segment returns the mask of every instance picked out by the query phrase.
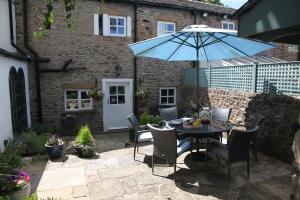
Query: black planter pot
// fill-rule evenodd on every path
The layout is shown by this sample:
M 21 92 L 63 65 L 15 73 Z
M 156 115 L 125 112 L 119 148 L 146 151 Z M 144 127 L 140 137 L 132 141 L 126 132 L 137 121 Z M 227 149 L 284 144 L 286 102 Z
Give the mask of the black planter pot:
M 59 145 L 51 146 L 45 145 L 47 151 L 50 158 L 50 159 L 54 159 L 58 158 L 62 155 L 63 149 L 63 144 L 61 144 Z

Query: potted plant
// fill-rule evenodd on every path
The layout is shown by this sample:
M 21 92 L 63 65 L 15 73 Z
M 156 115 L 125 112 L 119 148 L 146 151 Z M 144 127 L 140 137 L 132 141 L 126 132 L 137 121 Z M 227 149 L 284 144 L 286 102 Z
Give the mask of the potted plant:
M 99 100 L 103 97 L 104 93 L 100 90 L 96 88 L 94 88 L 88 92 L 88 96 L 92 98 L 97 101 L 98 100 Z
M 47 141 L 45 145 L 45 147 L 49 156 L 50 159 L 54 159 L 58 158 L 62 155 L 63 149 L 63 141 L 59 138 L 57 134 L 52 134 Z
M 205 125 L 206 125 L 210 124 L 211 120 L 211 115 L 210 111 L 206 110 L 202 110 L 200 113 L 200 114 L 199 118 L 201 119 L 201 123 Z
M 74 146 L 76 149 L 79 156 L 79 157 L 88 158 L 93 156 L 95 152 L 95 141 L 88 125 L 86 125 L 82 127 L 81 128 L 79 131 L 77 137 L 76 135 L 76 140 Z

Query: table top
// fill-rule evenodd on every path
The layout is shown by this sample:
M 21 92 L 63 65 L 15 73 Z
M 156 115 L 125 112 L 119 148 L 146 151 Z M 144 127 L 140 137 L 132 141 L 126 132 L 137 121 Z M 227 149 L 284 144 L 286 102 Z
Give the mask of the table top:
M 229 131 L 232 127 L 233 125 L 229 122 L 216 121 L 216 120 L 207 125 L 203 125 L 202 123 L 202 126 L 197 128 L 193 127 L 189 128 L 183 127 L 182 119 L 177 119 L 179 120 L 173 120 L 169 122 L 168 121 L 169 126 L 174 127 L 176 131 L 177 132 L 188 136 L 195 137 L 208 137 L 212 135 L 220 134 L 221 132 L 225 132 Z

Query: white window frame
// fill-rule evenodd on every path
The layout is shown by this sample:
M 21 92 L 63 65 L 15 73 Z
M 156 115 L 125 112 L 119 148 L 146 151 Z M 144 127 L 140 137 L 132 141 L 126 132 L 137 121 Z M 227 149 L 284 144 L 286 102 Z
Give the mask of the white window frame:
M 90 97 L 90 107 L 82 108 L 81 103 L 82 99 L 81 98 L 81 92 L 85 92 L 84 91 L 88 92 L 91 90 L 87 89 L 68 89 L 64 90 L 64 99 L 65 111 L 70 112 L 74 111 L 91 110 L 93 109 L 93 99 L 94 98 Z M 77 91 L 77 95 L 78 107 L 77 109 L 68 109 L 67 106 L 67 92 L 69 91 Z
M 296 45 L 287 44 L 287 48 L 288 52 L 295 53 L 297 53 L 299 51 L 299 47 Z
M 176 32 L 176 23 L 173 22 L 159 21 L 157 23 L 157 36 L 160 36 L 173 33 Z M 170 25 L 174 25 L 174 31 L 172 32 L 167 32 L 167 30 L 163 30 L 166 32 L 164 34 L 160 34 L 161 31 L 159 30 L 160 24 L 168 25 L 172 24 Z
M 126 37 L 127 29 L 127 18 L 122 16 L 118 16 L 108 15 L 108 32 L 109 36 L 124 37 Z M 115 34 L 111 33 L 111 29 L 109 28 L 111 28 L 110 19 L 123 19 L 124 21 L 124 33 L 122 34 L 115 33 L 117 34 Z M 116 27 L 116 31 L 118 27 L 117 23 L 116 25 L 112 25 Z
M 159 105 L 176 105 L 176 87 L 161 87 L 160 90 L 159 101 Z M 167 96 L 162 96 L 162 90 L 164 89 L 168 89 L 166 90 L 173 89 L 174 91 L 174 96 L 169 96 L 167 91 Z M 162 104 L 161 100 L 162 98 L 163 97 L 167 97 L 167 104 Z M 174 97 L 174 103 L 169 103 L 168 101 L 168 97 Z
M 226 30 L 230 30 L 232 29 L 229 29 L 229 24 L 232 24 L 233 25 L 233 29 L 232 30 L 235 30 L 235 23 L 233 22 L 226 21 L 222 21 L 222 29 Z M 224 29 L 223 26 L 224 24 L 228 24 L 228 29 Z

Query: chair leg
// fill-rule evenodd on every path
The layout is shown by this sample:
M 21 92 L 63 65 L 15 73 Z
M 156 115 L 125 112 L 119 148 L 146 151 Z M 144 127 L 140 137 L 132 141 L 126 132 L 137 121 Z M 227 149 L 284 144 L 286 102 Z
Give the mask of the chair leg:
M 227 161 L 228 167 L 228 178 L 230 182 L 231 176 L 231 165 L 230 161 Z
M 137 143 L 137 153 L 139 153 L 139 143 Z
M 152 174 L 154 174 L 154 155 L 152 155 Z
M 190 163 L 191 169 L 190 167 L 191 171 L 193 167 L 192 168 L 193 165 L 193 163 L 192 160 L 193 162 L 192 157 L 192 152 L 193 154 L 192 149 L 191 150 Z
M 250 159 L 248 157 L 247 164 L 247 176 L 249 180 L 250 172 Z
M 176 166 L 177 160 L 175 160 L 174 165 L 174 173 L 173 178 L 175 182 L 176 176 Z
M 218 167 L 222 166 L 221 165 L 220 159 L 217 154 L 216 157 L 218 163 Z
M 134 161 L 136 156 L 136 150 L 137 144 L 138 143 L 134 142 Z

